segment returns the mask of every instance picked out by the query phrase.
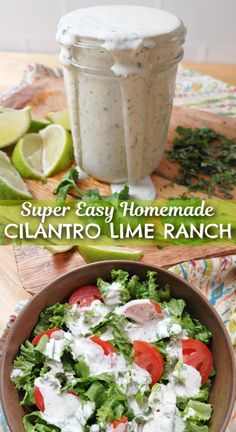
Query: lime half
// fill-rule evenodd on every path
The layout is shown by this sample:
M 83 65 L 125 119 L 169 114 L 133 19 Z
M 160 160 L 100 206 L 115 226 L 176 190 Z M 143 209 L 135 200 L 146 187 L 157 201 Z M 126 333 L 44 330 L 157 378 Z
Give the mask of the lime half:
M 62 126 L 54 124 L 55 125 L 50 125 L 40 131 L 40 135 L 43 141 L 43 150 L 42 167 L 45 178 L 46 177 L 53 175 L 63 170 L 70 164 L 73 159 L 73 147 L 71 134 L 64 128 Z
M 71 134 L 61 126 L 57 125 L 50 125 L 41 130 L 39 134 L 36 133 L 28 134 L 23 138 L 18 141 L 13 152 L 12 161 L 15 167 L 24 178 L 31 178 L 40 179 L 54 174 L 66 168 L 70 164 L 73 159 L 73 148 Z
M 25 134 L 28 130 L 30 126 L 31 122 L 30 107 L 27 107 L 21 110 L 5 110 L 0 113 L 0 148 L 3 148 L 14 143 Z
M 16 145 L 12 155 L 12 160 L 13 164 L 17 170 L 23 178 L 30 178 L 41 179 L 43 176 L 42 165 L 43 145 L 43 141 L 40 135 L 36 133 L 27 134 L 24 138 L 20 139 Z
M 62 110 L 57 112 L 51 112 L 46 115 L 46 117 L 50 122 L 61 125 L 62 126 L 68 130 L 71 130 L 70 120 L 69 115 L 69 113 L 67 109 Z
M 4 152 L 0 151 L 0 199 L 23 199 L 32 197 L 25 183 L 19 174 L 14 167 L 13 167 L 9 158 Z
M 126 259 L 127 260 L 133 260 L 138 261 L 142 255 L 142 251 L 138 250 L 130 249 L 125 247 L 113 246 L 97 246 L 81 245 L 83 246 L 78 246 L 78 250 L 86 262 L 91 262 L 109 260 L 117 259 L 118 260 Z

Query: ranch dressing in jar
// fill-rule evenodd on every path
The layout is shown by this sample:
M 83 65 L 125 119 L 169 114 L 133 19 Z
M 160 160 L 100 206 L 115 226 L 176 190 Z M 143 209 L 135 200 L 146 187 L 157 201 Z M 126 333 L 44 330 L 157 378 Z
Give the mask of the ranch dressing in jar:
M 59 58 L 64 67 L 64 74 L 67 97 L 71 121 L 75 155 L 76 161 L 81 173 L 86 173 L 102 181 L 111 183 L 113 191 L 120 190 L 127 182 L 132 197 L 142 199 L 155 198 L 156 192 L 149 176 L 159 163 L 165 150 L 166 140 L 172 106 L 177 65 L 183 54 L 182 46 L 185 34 L 185 28 L 180 20 L 171 14 L 157 9 L 135 6 L 124 6 L 101 6 L 76 10 L 62 17 L 58 25 L 57 39 L 59 46 Z

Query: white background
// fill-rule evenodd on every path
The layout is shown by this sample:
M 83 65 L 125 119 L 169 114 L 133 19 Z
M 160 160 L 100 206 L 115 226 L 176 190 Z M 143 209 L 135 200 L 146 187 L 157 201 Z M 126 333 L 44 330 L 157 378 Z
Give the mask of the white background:
M 187 41 L 185 48 L 185 60 L 212 63 L 236 63 L 236 0 L 123 0 L 28 0 L 0 0 L 0 51 L 22 51 L 48 53 L 55 53 L 56 49 L 55 39 L 56 25 L 59 18 L 65 13 L 76 8 L 104 4 L 132 4 L 163 8 L 179 16 L 184 22 L 188 29 Z

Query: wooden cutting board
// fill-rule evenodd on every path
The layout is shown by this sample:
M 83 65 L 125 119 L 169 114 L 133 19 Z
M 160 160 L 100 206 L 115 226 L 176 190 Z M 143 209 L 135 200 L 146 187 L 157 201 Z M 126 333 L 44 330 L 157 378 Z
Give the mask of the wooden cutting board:
M 57 277 L 84 264 L 84 260 L 77 251 L 73 250 L 63 254 L 52 255 L 41 247 L 15 247 L 14 250 L 20 279 L 24 288 L 31 293 L 36 293 Z M 32 107 L 33 117 L 43 119 L 48 112 L 61 110 L 66 107 L 66 102 L 63 79 L 59 78 L 39 78 L 29 86 L 12 95 L 6 100 L 0 100 L 0 105 L 11 108 L 21 108 L 27 105 Z M 175 107 L 172 114 L 168 136 L 167 149 L 170 149 L 176 135 L 175 130 L 177 125 L 193 128 L 204 126 L 208 126 L 231 138 L 236 137 L 236 119 L 221 116 L 198 110 Z M 236 247 L 193 247 L 170 247 L 160 250 L 154 247 L 143 248 L 143 262 L 169 267 L 174 264 L 191 259 L 205 258 L 214 256 L 236 254 Z M 172 197 L 179 197 L 185 193 L 189 195 L 186 188 L 173 182 L 178 170 L 178 164 L 170 163 L 165 155 L 152 177 L 157 190 L 157 198 L 164 199 Z M 35 199 L 55 199 L 53 192 L 63 173 L 49 179 L 44 186 L 40 181 L 26 180 L 30 190 Z M 90 178 L 80 182 L 80 187 L 85 190 L 92 188 L 99 188 L 103 194 L 110 193 L 110 186 Z M 190 194 L 203 198 L 207 196 L 202 193 Z M 232 194 L 236 200 L 236 187 Z

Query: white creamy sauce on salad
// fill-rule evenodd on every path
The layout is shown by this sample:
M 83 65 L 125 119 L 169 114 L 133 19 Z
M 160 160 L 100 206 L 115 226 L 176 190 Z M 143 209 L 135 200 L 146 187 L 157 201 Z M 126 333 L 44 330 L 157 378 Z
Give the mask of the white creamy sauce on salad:
M 132 342 L 138 339 L 148 342 L 153 342 L 170 336 L 177 335 L 181 334 L 182 330 L 181 326 L 177 324 L 176 325 L 165 310 L 160 316 L 155 312 L 155 308 L 149 300 L 134 300 L 127 303 L 123 306 L 119 307 L 115 310 L 117 314 L 123 315 L 132 320 L 136 323 L 130 322 L 125 327 L 129 337 Z
M 104 373 L 110 373 L 117 374 L 118 372 L 125 373 L 126 369 L 126 364 L 125 360 L 123 356 L 112 352 L 112 355 L 105 355 L 103 349 L 97 344 L 92 341 L 87 339 L 83 339 L 81 338 L 75 339 L 72 345 L 72 353 L 75 359 L 82 357 L 85 361 L 89 368 L 91 375 L 98 375 Z
M 72 309 L 68 312 L 67 316 L 66 323 L 73 336 L 82 335 L 86 335 L 91 333 L 91 327 L 94 327 L 100 323 L 110 311 L 110 308 L 99 300 L 95 300 L 89 307 L 85 307 L 78 309 L 76 305 L 73 305 Z
M 24 375 L 23 371 L 20 369 L 19 369 L 16 368 L 12 370 L 11 374 L 11 378 L 20 377 Z
M 69 393 L 61 393 L 54 387 L 52 383 L 42 378 L 37 378 L 35 384 L 39 388 L 44 400 L 45 409 L 43 413 L 41 414 L 42 418 L 50 424 L 54 424 L 60 428 L 62 432 L 83 432 L 85 424 L 95 409 L 95 402 L 85 402 L 80 399 L 80 397 Z
M 44 353 L 44 355 L 50 359 L 60 362 L 60 360 L 65 348 L 65 342 L 64 338 L 57 340 L 53 338 L 50 338 L 50 339 L 47 343 L 43 353 Z
M 112 424 L 92 424 L 89 432 L 147 432 L 184 432 L 188 419 L 195 418 L 196 413 L 190 406 L 187 412 L 180 412 L 176 404 L 182 399 L 188 400 L 197 396 L 201 388 L 202 378 L 198 370 L 189 365 L 184 363 L 182 340 L 186 335 L 182 328 L 170 314 L 167 308 L 147 299 L 131 300 L 120 307 L 121 284 L 114 282 L 110 284 L 111 294 L 104 297 L 105 304 L 98 300 L 93 301 L 90 307 L 71 306 L 66 315 L 66 324 L 68 331 L 60 330 L 52 333 L 42 352 L 45 357 L 45 365 L 48 369 L 45 374 L 35 379 L 34 385 L 39 389 L 42 396 L 45 409 L 41 413 L 41 417 L 48 423 L 59 427 L 62 432 L 83 432 L 88 420 L 96 410 L 95 402 L 85 400 L 75 393 L 66 391 L 67 387 L 76 389 L 78 382 L 78 377 L 75 366 L 82 360 L 88 370 L 85 377 L 94 377 L 99 380 L 98 376 L 106 373 L 126 396 L 129 407 L 133 412 L 133 419 L 127 425 L 121 424 L 114 428 Z M 157 383 L 152 386 L 153 379 L 152 370 L 147 366 L 148 371 L 135 363 L 136 357 L 127 358 L 125 353 L 117 348 L 115 337 L 108 323 L 108 314 L 115 320 L 122 317 L 123 329 L 128 336 L 130 342 L 141 341 L 152 343 L 161 339 L 170 338 L 164 343 L 167 354 L 164 372 L 168 383 Z M 106 325 L 105 331 L 92 340 L 93 335 L 92 327 L 105 320 Z M 71 367 L 65 368 L 62 357 L 66 350 L 71 355 Z M 23 371 L 16 367 L 12 372 L 11 378 L 22 377 Z M 105 345 L 115 350 L 108 353 L 104 350 L 102 341 L 108 340 L 110 344 Z M 144 351 L 140 351 L 145 360 L 149 359 Z M 109 288 L 109 284 L 105 284 L 104 289 Z M 77 387 L 76 393 L 80 391 Z
M 57 40 L 60 47 L 59 58 L 64 67 L 68 102 L 70 110 L 76 160 L 79 167 L 101 180 L 113 183 L 112 189 L 121 189 L 127 181 L 131 189 L 131 196 L 140 199 L 155 199 L 156 192 L 149 176 L 160 160 L 164 151 L 167 130 L 172 104 L 176 66 L 163 71 L 158 80 L 152 72 L 154 65 L 176 59 L 180 54 L 180 43 L 167 44 L 171 37 L 181 26 L 180 20 L 168 12 L 152 8 L 134 6 L 114 5 L 80 9 L 63 16 L 58 25 Z M 72 65 L 74 53 L 73 46 L 77 43 L 82 43 L 83 49 L 79 48 L 77 62 L 93 67 L 93 60 L 100 70 L 102 65 L 113 73 L 112 77 L 103 76 L 99 70 L 98 76 L 85 72 L 80 73 L 79 69 Z M 92 143 L 96 142 L 96 150 Z
M 114 282 L 109 285 L 109 290 L 106 296 L 106 303 L 108 306 L 112 306 L 117 305 L 120 303 L 120 293 L 122 286 L 119 282 Z
M 179 397 L 193 397 L 197 395 L 201 386 L 201 381 L 202 379 L 200 373 L 194 368 L 193 367 L 186 364 L 183 364 L 183 368 L 179 371 L 175 371 L 171 374 L 170 379 L 171 382 L 175 390 L 176 395 Z

